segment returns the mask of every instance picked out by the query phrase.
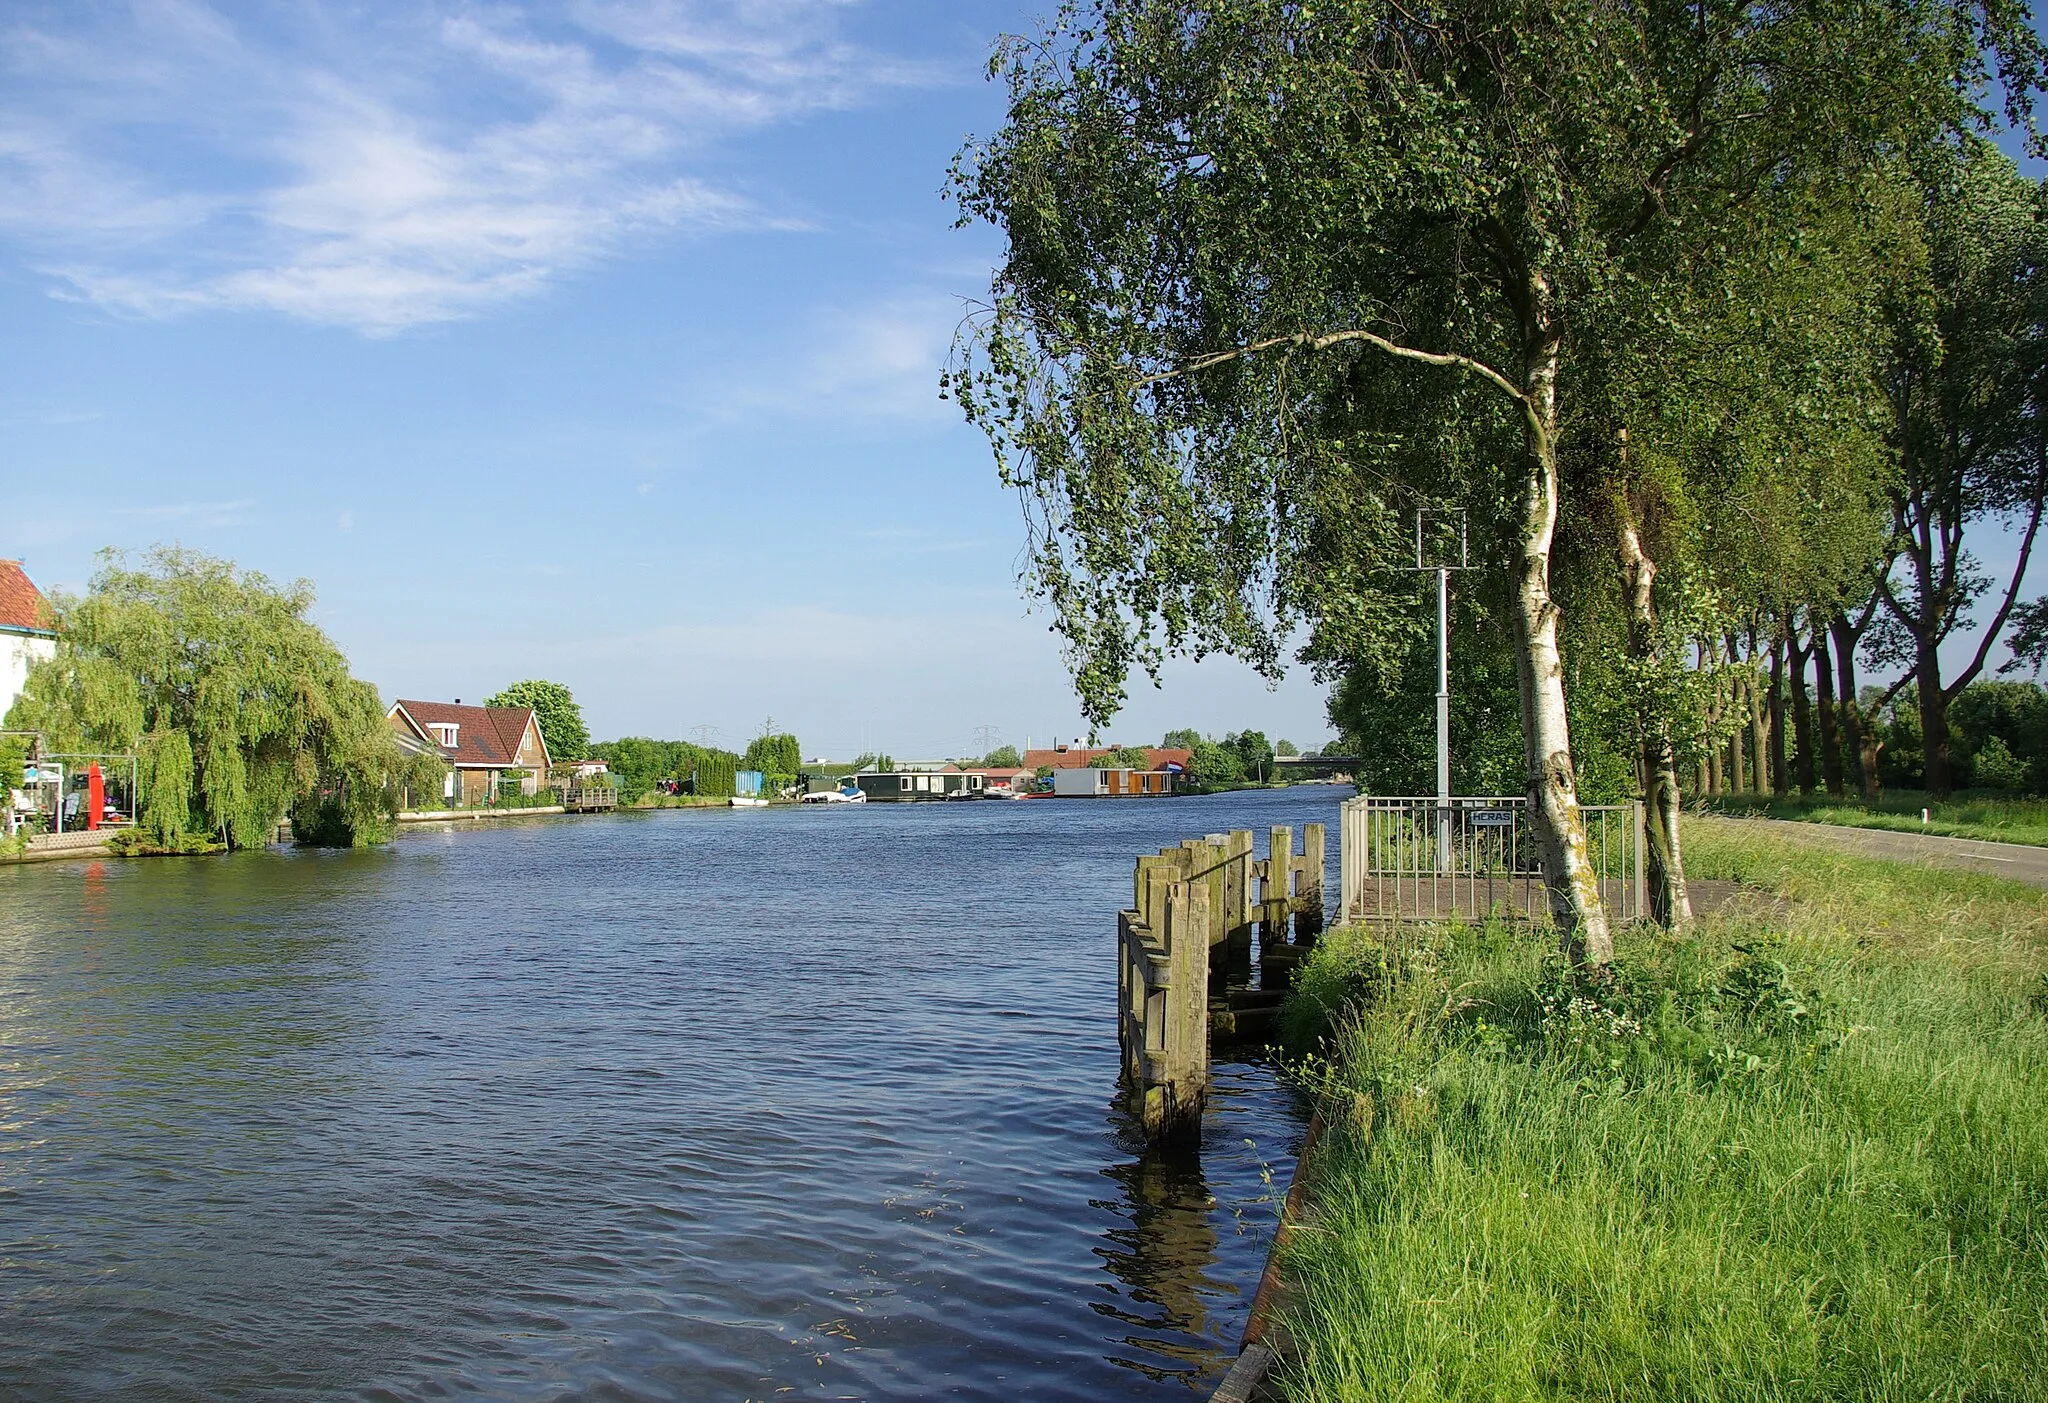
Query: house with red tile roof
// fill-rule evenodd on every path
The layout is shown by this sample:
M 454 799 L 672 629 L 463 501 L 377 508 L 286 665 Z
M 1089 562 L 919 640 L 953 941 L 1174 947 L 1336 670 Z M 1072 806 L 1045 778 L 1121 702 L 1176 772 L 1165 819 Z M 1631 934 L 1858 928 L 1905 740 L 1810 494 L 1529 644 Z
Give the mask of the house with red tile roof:
M 1035 772 L 1041 767 L 1055 770 L 1093 768 L 1100 757 L 1113 753 L 1114 747 L 1058 746 L 1052 749 L 1033 749 L 1026 752 L 1022 759 L 1023 766 Z M 1192 762 L 1192 751 L 1182 748 L 1145 747 L 1149 770 L 1184 772 Z
M 0 560 L 0 719 L 4 717 L 24 686 L 31 663 L 54 655 L 56 640 L 51 613 L 47 600 L 28 577 L 19 560 Z
M 386 716 L 404 746 L 438 755 L 448 767 L 443 799 L 469 806 L 489 803 L 516 774 L 520 793 L 535 795 L 548 774 L 551 762 L 533 709 L 525 707 L 486 707 L 403 699 L 394 702 Z

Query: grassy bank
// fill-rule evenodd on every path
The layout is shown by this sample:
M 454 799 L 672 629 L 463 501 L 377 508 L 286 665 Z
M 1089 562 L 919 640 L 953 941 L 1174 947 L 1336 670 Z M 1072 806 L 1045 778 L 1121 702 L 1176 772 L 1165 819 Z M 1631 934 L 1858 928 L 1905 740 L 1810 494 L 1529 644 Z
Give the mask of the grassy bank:
M 1719 796 L 1697 800 L 1697 807 L 1708 812 L 1927 833 L 1984 840 L 2048 846 L 2048 800 L 1962 795 L 1940 803 L 1917 791 L 1898 791 L 1873 804 L 1824 796 L 1778 798 L 1770 795 Z M 1929 810 L 1928 823 L 1921 822 L 1922 808 Z
M 1994 879 L 1794 849 L 1762 835 L 1694 832 L 1690 855 L 1701 876 L 1738 877 L 1783 894 L 1786 909 L 1768 917 L 1716 917 L 1688 939 L 1627 935 L 1612 978 L 1582 982 L 1545 955 L 1539 940 L 1504 928 L 1446 931 L 1400 946 L 1336 931 L 1305 968 L 1289 1026 L 1298 1039 L 1327 1032 L 1332 1059 L 1318 1069 L 1330 1132 L 1312 1172 L 1319 1215 L 1286 1251 L 1299 1356 L 1282 1377 L 1294 1399 L 2048 1399 L 2048 904 L 2038 892 Z

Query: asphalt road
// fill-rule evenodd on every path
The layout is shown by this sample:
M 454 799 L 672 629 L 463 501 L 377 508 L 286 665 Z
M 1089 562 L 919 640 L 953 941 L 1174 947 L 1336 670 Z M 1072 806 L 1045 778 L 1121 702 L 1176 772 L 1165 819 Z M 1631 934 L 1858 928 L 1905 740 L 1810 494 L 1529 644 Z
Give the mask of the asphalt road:
M 1762 826 L 1791 839 L 1867 856 L 1985 872 L 2048 890 L 2048 847 L 2044 847 L 1807 822 L 1751 818 L 1707 819 L 1701 821 Z

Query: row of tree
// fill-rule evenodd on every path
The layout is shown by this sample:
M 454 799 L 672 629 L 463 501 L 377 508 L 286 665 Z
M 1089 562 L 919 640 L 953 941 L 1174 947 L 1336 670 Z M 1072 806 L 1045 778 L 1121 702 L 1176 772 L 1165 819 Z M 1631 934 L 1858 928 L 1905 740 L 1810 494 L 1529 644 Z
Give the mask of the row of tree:
M 1129 674 L 1174 652 L 1229 652 L 1276 676 L 1292 635 L 1354 718 L 1399 697 L 1433 650 L 1434 609 L 1417 566 L 1456 565 L 1457 680 L 1472 683 L 1462 751 L 1501 790 L 1526 792 L 1557 919 L 1575 959 L 1605 961 L 1612 947 L 1580 815 L 1581 788 L 1638 791 L 1649 801 L 1654 901 L 1667 921 L 1688 919 L 1677 809 L 1703 764 L 1768 773 L 1772 754 L 1727 744 L 1785 697 L 1794 732 L 1831 716 L 1860 764 L 1873 737 L 1855 664 L 1896 666 L 1918 707 L 1928 788 L 1954 783 L 1949 713 L 2009 620 L 2048 636 L 2048 609 L 2018 599 L 2047 492 L 2043 195 L 1988 138 L 2001 127 L 2031 145 L 2048 56 L 2018 0 L 1529 4 L 1516 0 L 1075 0 L 1047 30 L 998 54 L 1011 99 L 1005 127 L 957 158 L 950 186 L 966 217 L 991 221 L 1009 240 L 987 304 L 965 329 L 942 387 L 987 434 L 1032 523 L 1026 583 L 1053 605 L 1089 721 L 1115 713 Z M 1987 521 L 2011 524 L 2019 558 L 1995 579 L 1965 542 Z M 1941 646 L 1981 614 L 1977 646 L 1951 676 Z
M 743 768 L 753 768 L 732 752 L 682 741 L 666 741 L 643 737 L 629 737 L 591 745 L 591 757 L 604 760 L 624 803 L 630 804 L 660 790 L 710 797 L 732 797 L 736 791 L 736 773 Z

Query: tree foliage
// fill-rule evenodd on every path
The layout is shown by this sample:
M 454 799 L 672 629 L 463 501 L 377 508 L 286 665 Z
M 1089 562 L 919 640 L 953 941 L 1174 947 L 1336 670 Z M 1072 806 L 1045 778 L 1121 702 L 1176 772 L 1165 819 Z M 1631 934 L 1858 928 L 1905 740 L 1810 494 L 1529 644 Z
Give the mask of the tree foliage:
M 159 547 L 135 565 L 119 552 L 106 552 L 85 596 L 55 600 L 58 643 L 54 657 L 35 663 L 7 724 L 42 731 L 54 751 L 135 752 L 140 760 L 141 828 L 152 843 L 176 848 L 199 836 L 242 848 L 263 844 L 295 804 L 321 804 L 332 818 L 321 831 L 332 840 L 363 844 L 388 835 L 402 784 L 414 768 L 396 744 L 375 689 L 351 676 L 342 653 L 308 617 L 315 596 L 309 582 L 278 587 L 262 575 L 192 551 Z
M 1635 337 L 1652 353 L 1697 304 L 1680 269 L 1750 270 L 1758 199 L 1815 200 L 1902 143 L 1971 117 L 1956 89 L 1995 59 L 2018 101 L 2035 86 L 2039 49 L 2019 5 L 1534 5 L 1477 0 L 1416 12 L 1388 0 L 1100 0 L 1065 6 L 1052 30 L 998 55 L 1011 98 L 1008 126 L 957 162 L 953 188 L 966 216 L 990 220 L 1009 236 L 1009 257 L 946 385 L 993 440 L 1002 472 L 1036 512 L 1029 583 L 1055 606 L 1090 719 L 1104 721 L 1121 700 L 1122 676 L 1172 650 L 1232 652 L 1277 671 L 1280 637 L 1298 619 L 1345 629 L 1353 652 L 1383 639 L 1384 602 L 1327 550 L 1383 564 L 1407 550 L 1406 508 L 1415 501 L 1464 500 L 1494 541 L 1514 532 L 1522 481 L 1499 471 L 1527 413 L 1517 382 L 1533 331 L 1568 337 L 1559 374 L 1568 398 Z
M 753 740 L 746 751 L 740 768 L 755 771 L 787 781 L 794 779 L 802 770 L 801 749 L 797 737 L 791 733 L 769 732 Z
M 1901 579 L 1881 575 L 1878 592 L 1886 611 L 1870 642 L 1874 657 L 1908 667 L 1920 709 L 1927 788 L 1940 797 L 1951 787 L 1948 706 L 1977 678 L 2015 605 L 2048 499 L 2048 214 L 2048 187 L 2022 177 L 2011 160 L 1984 141 L 1969 140 L 1925 153 L 1919 162 L 1929 273 L 1892 309 L 1892 346 L 1884 380 L 1894 408 L 1893 442 L 1899 465 L 1889 493 Z M 2016 526 L 2016 558 L 2004 581 L 1995 581 L 1965 544 L 1971 526 L 1998 519 Z M 1971 655 L 1952 676 L 1944 677 L 1941 646 L 1952 635 L 1971 628 L 1970 607 L 1989 592 L 1992 606 Z
M 488 699 L 485 705 L 493 707 L 528 707 L 532 709 L 551 760 L 559 765 L 590 757 L 590 737 L 579 706 L 568 686 L 547 680 L 531 679 L 514 683 Z
M 1734 331 L 1707 294 L 1797 265 L 1802 227 L 1863 218 L 1871 184 L 1900 152 L 1984 120 L 1971 98 L 1995 74 L 2014 119 L 2029 124 L 2043 50 L 2015 0 L 1900 0 L 1880 5 L 1463 0 L 1421 10 L 1389 0 L 1097 0 L 1067 5 L 1047 34 L 1006 47 L 993 66 L 1009 83 L 1008 124 L 956 163 L 953 188 L 965 215 L 1002 228 L 1009 253 L 945 380 L 1032 514 L 1027 584 L 1053 606 L 1086 716 L 1099 725 L 1122 704 L 1126 676 L 1172 653 L 1230 652 L 1275 675 L 1284 637 L 1306 624 L 1313 657 L 1332 669 L 1399 653 L 1404 633 L 1387 567 L 1404 561 L 1412 510 L 1450 501 L 1468 507 L 1481 559 L 1498 561 L 1518 680 L 1525 778 L 1553 902 L 1578 954 L 1601 959 L 1609 942 L 1579 814 L 1564 682 L 1552 554 L 1567 489 L 1603 501 L 1614 484 L 1612 403 L 1703 322 Z
M 619 740 L 592 744 L 589 756 L 605 761 L 624 802 L 631 803 L 655 791 L 665 781 L 691 792 L 705 797 L 731 797 L 735 791 L 735 774 L 741 766 L 739 755 L 682 741 L 665 741 L 642 737 L 627 737 Z

